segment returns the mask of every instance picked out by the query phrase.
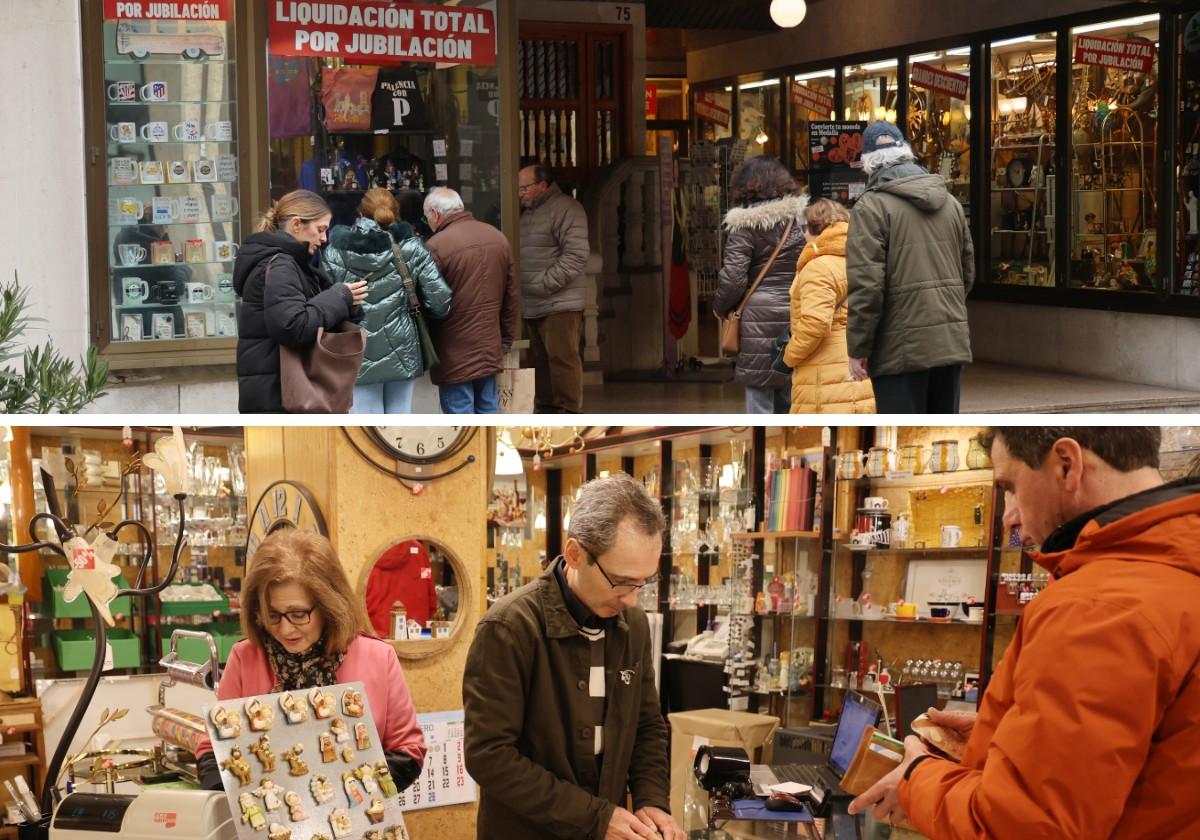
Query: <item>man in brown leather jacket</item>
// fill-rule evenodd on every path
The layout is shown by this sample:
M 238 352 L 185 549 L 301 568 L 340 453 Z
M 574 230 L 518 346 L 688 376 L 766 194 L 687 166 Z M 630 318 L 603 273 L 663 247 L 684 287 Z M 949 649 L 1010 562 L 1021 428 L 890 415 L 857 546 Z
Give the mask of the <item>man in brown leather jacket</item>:
M 467 660 L 464 682 L 466 768 L 482 789 L 477 825 L 479 840 L 635 840 L 639 838 L 683 840 L 684 834 L 669 813 L 667 735 L 654 682 L 654 651 L 646 616 L 636 605 L 640 587 L 658 573 L 664 521 L 660 506 L 631 476 L 619 474 L 586 483 L 577 499 L 563 553 L 539 579 L 498 601 L 480 622 Z

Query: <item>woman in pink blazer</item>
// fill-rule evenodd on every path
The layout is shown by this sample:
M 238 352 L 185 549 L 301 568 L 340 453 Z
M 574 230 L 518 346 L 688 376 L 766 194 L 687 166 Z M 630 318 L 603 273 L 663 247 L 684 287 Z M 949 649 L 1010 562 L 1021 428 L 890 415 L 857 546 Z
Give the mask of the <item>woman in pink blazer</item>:
M 370 709 L 397 789 L 404 790 L 418 777 L 427 750 L 398 658 L 390 644 L 369 635 L 370 624 L 362 600 L 357 598 L 329 541 L 321 536 L 286 528 L 266 538 L 252 557 L 242 590 L 241 623 L 245 639 L 234 645 L 221 678 L 217 699 L 226 700 L 290 690 L 303 702 L 312 687 L 359 681 L 364 685 Z M 196 750 L 202 787 L 215 790 L 223 787 L 210 740 L 205 739 Z

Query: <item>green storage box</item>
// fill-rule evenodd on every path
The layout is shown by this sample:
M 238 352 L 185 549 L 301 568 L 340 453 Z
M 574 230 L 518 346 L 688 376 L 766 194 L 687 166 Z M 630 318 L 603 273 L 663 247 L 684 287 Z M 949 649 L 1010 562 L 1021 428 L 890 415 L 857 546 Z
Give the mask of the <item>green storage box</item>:
M 177 616 L 210 615 L 215 611 L 222 613 L 228 612 L 229 606 L 228 599 L 222 595 L 218 600 L 208 601 L 198 601 L 194 600 L 182 601 L 167 601 L 162 599 L 160 594 L 160 611 L 163 616 Z M 181 587 L 191 587 L 195 588 L 210 584 L 190 583 L 180 583 L 169 586 L 164 592 Z
M 52 618 L 91 618 L 91 610 L 86 595 L 82 593 L 70 604 L 63 599 L 63 592 L 70 570 L 63 568 L 50 568 L 45 570 L 43 581 L 45 594 Z M 120 614 L 128 616 L 131 611 L 131 600 L 127 595 L 114 599 L 109 608 L 113 616 Z M 129 588 L 129 584 L 121 574 L 112 579 L 120 589 Z
M 172 629 L 185 629 L 211 633 L 217 647 L 220 664 L 226 663 L 233 645 L 242 639 L 240 623 L 227 621 L 176 628 L 170 625 L 163 625 L 162 653 L 164 657 L 170 650 L 170 638 Z M 200 664 L 209 660 L 209 651 L 205 641 L 189 638 L 180 638 L 177 648 L 179 659 Z
M 66 629 L 53 631 L 53 642 L 60 669 L 66 671 L 81 671 L 90 670 L 93 664 L 95 652 L 95 631 L 88 629 Z M 109 628 L 107 632 L 107 640 L 112 649 L 114 668 L 137 668 L 141 665 L 140 642 L 129 630 L 121 628 Z

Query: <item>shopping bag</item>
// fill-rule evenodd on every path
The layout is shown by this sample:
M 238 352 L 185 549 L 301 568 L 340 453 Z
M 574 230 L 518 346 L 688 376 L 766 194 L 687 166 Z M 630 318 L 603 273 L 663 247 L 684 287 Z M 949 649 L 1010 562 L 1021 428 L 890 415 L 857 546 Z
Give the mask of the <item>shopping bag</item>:
M 505 368 L 499 373 L 497 382 L 499 397 L 500 412 L 508 414 L 530 414 L 534 413 L 535 371 L 531 368 Z

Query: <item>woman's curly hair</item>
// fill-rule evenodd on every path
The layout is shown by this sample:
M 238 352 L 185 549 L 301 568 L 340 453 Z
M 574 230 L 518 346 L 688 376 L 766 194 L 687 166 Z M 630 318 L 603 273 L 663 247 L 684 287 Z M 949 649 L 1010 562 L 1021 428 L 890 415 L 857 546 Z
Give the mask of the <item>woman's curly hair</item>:
M 734 173 L 731 186 L 731 197 L 734 204 L 745 206 L 800 193 L 800 189 L 787 169 L 778 158 L 766 156 L 757 156 L 743 163 Z

